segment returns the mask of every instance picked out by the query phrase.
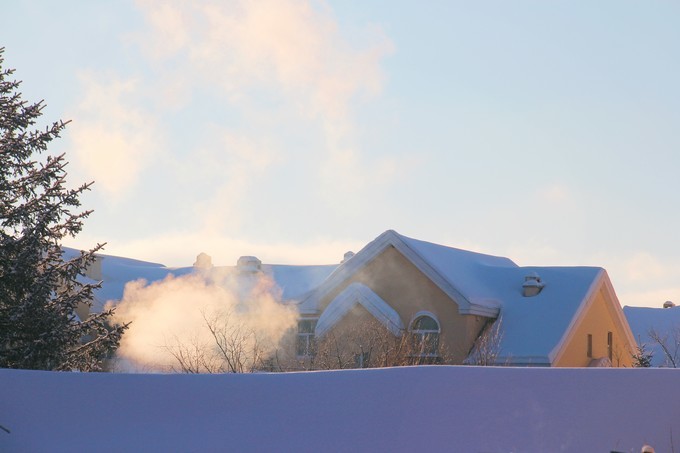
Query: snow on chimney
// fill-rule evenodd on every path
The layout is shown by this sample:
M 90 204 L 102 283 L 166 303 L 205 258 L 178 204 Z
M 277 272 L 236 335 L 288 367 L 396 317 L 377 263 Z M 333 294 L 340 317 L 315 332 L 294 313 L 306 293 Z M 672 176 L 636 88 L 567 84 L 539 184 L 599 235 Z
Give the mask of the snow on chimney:
M 205 269 L 209 269 L 213 267 L 212 261 L 210 256 L 205 253 L 201 252 L 198 256 L 197 254 L 196 262 L 193 265 L 194 268 Z
M 352 258 L 355 254 L 355 253 L 351 251 L 347 251 L 344 255 L 342 260 L 341 263 L 343 263 L 347 261 Z
M 262 262 L 257 258 L 253 256 L 241 256 L 237 262 L 237 270 L 244 272 L 256 272 L 260 271 Z

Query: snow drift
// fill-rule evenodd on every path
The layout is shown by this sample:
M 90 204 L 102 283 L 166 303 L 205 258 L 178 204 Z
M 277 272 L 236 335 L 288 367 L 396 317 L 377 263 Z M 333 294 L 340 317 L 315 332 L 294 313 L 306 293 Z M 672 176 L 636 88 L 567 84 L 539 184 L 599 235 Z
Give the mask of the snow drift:
M 193 375 L 90 374 L 0 370 L 0 423 L 12 432 L 0 432 L 0 450 L 5 451 L 349 451 L 399 451 L 549 452 L 613 451 L 639 452 L 644 443 L 652 444 L 658 451 L 671 451 L 671 444 L 680 445 L 680 373 L 670 369 L 569 369 L 489 368 L 435 366 L 281 374 Z

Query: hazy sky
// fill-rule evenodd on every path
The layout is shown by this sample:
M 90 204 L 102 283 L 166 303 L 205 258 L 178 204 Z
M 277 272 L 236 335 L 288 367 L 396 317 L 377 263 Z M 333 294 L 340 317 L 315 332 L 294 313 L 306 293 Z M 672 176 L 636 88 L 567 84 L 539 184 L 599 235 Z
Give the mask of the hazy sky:
M 5 67 L 16 68 L 26 100 L 46 99 L 45 120 L 73 120 L 63 137 L 50 149 L 68 154 L 71 184 L 95 180 L 94 190 L 83 199 L 86 208 L 96 209 L 82 235 L 67 244 L 84 248 L 107 241 L 106 253 L 189 266 L 200 251 L 212 255 L 214 264 L 234 264 L 239 255 L 252 254 L 269 263 L 315 264 L 340 262 L 345 251 L 358 249 L 387 229 L 428 241 L 509 257 L 521 265 L 593 265 L 607 268 L 623 305 L 660 305 L 665 300 L 680 300 L 680 3 L 663 1 L 470 1 L 426 2 L 380 1 L 345 2 L 268 1 L 8 1 L 0 17 L 0 46 L 5 46 Z

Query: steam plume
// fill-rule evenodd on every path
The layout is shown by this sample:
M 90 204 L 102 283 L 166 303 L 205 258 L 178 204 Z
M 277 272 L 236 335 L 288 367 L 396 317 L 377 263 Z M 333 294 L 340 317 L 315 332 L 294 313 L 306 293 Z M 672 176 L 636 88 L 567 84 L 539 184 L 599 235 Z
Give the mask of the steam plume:
M 258 347 L 264 355 L 272 354 L 278 347 L 285 333 L 296 324 L 296 312 L 280 303 L 280 293 L 272 279 L 262 272 L 252 273 L 240 273 L 236 270 L 210 269 L 197 269 L 191 274 L 180 276 L 170 275 L 161 281 L 150 283 L 140 279 L 126 284 L 123 298 L 116 310 L 117 321 L 131 322 L 118 351 L 119 357 L 132 366 L 127 370 L 162 371 L 178 369 L 177 348 L 193 349 L 193 353 L 213 354 L 217 345 L 208 327 L 208 322 L 215 322 L 217 327 L 230 335 L 239 335 L 240 346 L 245 351 L 252 351 Z M 198 371 L 216 371 L 217 367 L 211 370 L 199 367 Z

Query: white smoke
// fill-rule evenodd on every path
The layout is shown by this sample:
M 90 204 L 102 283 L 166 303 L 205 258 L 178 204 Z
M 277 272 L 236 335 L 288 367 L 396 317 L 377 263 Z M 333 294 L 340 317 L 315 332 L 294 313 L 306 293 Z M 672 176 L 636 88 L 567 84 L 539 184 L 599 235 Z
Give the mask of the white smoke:
M 197 354 L 203 354 L 213 366 L 220 360 L 216 341 L 208 326 L 209 322 L 221 332 L 232 336 L 229 340 L 237 340 L 246 355 L 258 348 L 264 357 L 274 354 L 286 332 L 295 326 L 297 315 L 295 311 L 280 303 L 280 291 L 269 276 L 261 272 L 241 273 L 237 270 L 210 269 L 197 269 L 191 274 L 180 276 L 170 275 L 161 281 L 149 283 L 144 280 L 133 281 L 126 285 L 123 298 L 116 308 L 116 322 L 132 322 L 122 339 L 118 354 L 125 371 L 159 371 L 182 370 L 176 356 L 178 352 L 190 355 L 189 359 L 198 361 Z M 222 367 L 219 371 L 229 371 L 228 367 Z M 199 365 L 200 371 L 210 371 Z

